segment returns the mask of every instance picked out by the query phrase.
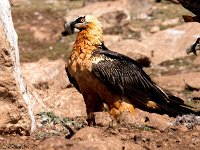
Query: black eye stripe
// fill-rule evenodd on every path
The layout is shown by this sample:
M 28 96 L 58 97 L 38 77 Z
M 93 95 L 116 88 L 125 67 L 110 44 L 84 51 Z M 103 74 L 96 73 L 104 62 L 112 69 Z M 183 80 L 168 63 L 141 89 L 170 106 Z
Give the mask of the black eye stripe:
M 81 23 L 85 22 L 85 16 L 83 17 L 79 17 L 76 21 L 76 22 Z

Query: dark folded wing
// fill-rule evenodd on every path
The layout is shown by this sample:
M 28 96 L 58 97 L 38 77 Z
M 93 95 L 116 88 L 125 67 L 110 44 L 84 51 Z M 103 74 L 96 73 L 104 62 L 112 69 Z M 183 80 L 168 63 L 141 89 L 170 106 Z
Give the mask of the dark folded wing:
M 156 85 L 137 63 L 137 62 L 130 58 L 120 54 L 107 50 L 98 50 L 93 53 L 93 58 L 101 58 L 99 62 L 94 61 L 92 65 L 92 73 L 107 85 L 112 91 L 121 96 L 124 96 L 132 100 L 132 99 L 138 103 L 143 104 L 145 107 L 146 102 L 150 100 L 156 102 L 160 108 L 163 108 L 169 111 L 175 111 L 167 106 L 170 103 L 174 103 L 168 96 L 169 94 Z M 177 103 L 182 104 L 184 105 L 182 100 L 180 99 L 181 100 L 174 102 Z

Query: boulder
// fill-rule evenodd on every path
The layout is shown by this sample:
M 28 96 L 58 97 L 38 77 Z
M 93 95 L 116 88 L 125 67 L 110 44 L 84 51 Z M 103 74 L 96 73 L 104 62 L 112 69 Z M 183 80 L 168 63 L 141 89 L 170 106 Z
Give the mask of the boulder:
M 182 25 L 176 27 L 167 29 L 162 31 L 159 31 L 152 35 L 144 38 L 142 41 L 138 41 L 133 39 L 123 39 L 119 35 L 115 36 L 107 35 L 104 37 L 105 45 L 110 49 L 126 55 L 134 59 L 137 59 L 142 57 L 149 60 L 153 65 L 157 65 L 167 60 L 173 60 L 173 59 L 187 56 L 186 50 L 196 39 L 200 34 L 200 30 L 199 26 L 200 26 L 198 23 L 190 23 Z
M 103 134 L 105 134 L 103 130 L 99 128 L 90 127 L 86 127 L 79 130 L 79 131 L 75 133 L 71 139 L 74 140 L 88 140 L 93 141 L 97 139 L 100 139 L 101 138 Z
M 60 59 L 52 61 L 51 61 L 47 59 L 42 59 L 37 62 L 25 63 L 24 63 L 21 65 L 23 74 L 24 74 L 25 79 L 35 87 L 39 89 L 50 89 L 48 88 L 62 89 L 66 88 L 70 83 L 67 76 L 65 69 L 65 63 L 64 61 Z
M 71 118 L 79 116 L 87 116 L 85 103 L 81 94 L 74 88 L 65 88 L 67 89 L 60 90 L 52 89 L 44 91 L 38 91 L 40 92 L 40 96 L 39 100 L 42 100 L 43 106 L 42 108 L 41 106 L 41 102 L 39 102 L 35 109 L 35 113 L 43 112 L 44 111 L 53 112 L 55 115 L 65 117 L 69 117 Z
M 144 1 L 138 0 L 108 0 L 101 0 L 97 2 L 93 2 L 97 0 L 85 0 L 84 3 L 84 7 L 77 9 L 76 9 L 69 11 L 65 18 L 68 21 L 72 20 L 78 16 L 88 14 L 93 15 L 99 18 L 99 19 L 102 23 L 104 29 L 109 28 L 111 28 L 117 25 L 118 26 L 123 27 L 123 25 L 129 22 L 131 17 L 144 19 L 148 18 L 148 14 L 152 4 L 149 0 L 142 0 Z
M 47 59 L 42 59 L 36 62 L 26 63 L 22 63 L 22 71 L 24 75 L 24 77 L 28 85 L 28 88 L 31 92 L 36 98 L 34 113 L 37 114 L 41 112 L 53 112 L 55 115 L 65 117 L 69 117 L 86 116 L 86 108 L 82 95 L 73 87 L 71 87 L 71 85 L 68 79 L 65 69 L 65 62 L 61 59 L 51 61 Z
M 121 114 L 120 119 L 120 123 L 127 126 L 132 125 L 136 126 L 143 128 L 146 126 L 146 127 L 158 129 L 158 130 L 163 131 L 168 128 L 171 122 L 175 120 L 167 115 L 162 115 L 154 113 L 150 113 L 146 111 L 141 110 L 136 108 L 135 111 L 135 115 L 131 114 L 131 113 L 126 111 Z
M 149 58 L 144 51 L 147 51 L 148 47 L 145 46 L 145 45 L 138 41 L 133 39 L 122 39 L 122 37 L 118 35 L 105 35 L 104 37 L 104 41 L 107 48 L 113 51 L 120 53 L 129 57 L 139 62 L 141 65 L 146 67 L 150 65 L 151 62 Z
M 152 1 L 148 0 L 125 0 L 131 13 L 131 15 L 133 18 L 142 19 L 149 19 L 149 14 L 153 13 L 152 12 L 152 9 L 153 5 Z
M 0 117 L 0 134 L 5 133 L 12 133 L 23 134 L 25 135 L 30 134 L 31 126 L 33 131 L 35 125 L 34 121 L 33 111 L 32 113 L 33 105 L 32 100 L 28 91 L 27 90 L 22 77 L 19 61 L 19 55 L 17 41 L 17 37 L 16 33 L 14 29 L 11 15 L 9 2 L 6 0 L 0 2 L 0 112 L 1 116 Z
M 154 81 L 160 85 L 162 87 L 169 90 L 170 91 L 174 91 L 179 92 L 184 90 L 185 88 L 186 83 L 191 86 L 195 88 L 200 88 L 200 73 L 198 72 L 189 72 L 191 73 L 186 73 L 173 75 L 169 75 L 156 77 L 155 76 Z
M 100 21 L 102 22 L 104 30 L 106 28 L 110 28 L 117 24 L 122 24 L 128 20 L 130 19 L 130 14 L 128 10 L 128 5 L 127 1 L 123 0 L 119 0 L 117 1 L 109 1 L 92 3 L 82 8 L 76 9 L 74 9 L 68 12 L 65 18 L 66 18 L 67 21 L 70 21 L 76 18 L 77 18 L 77 16 L 89 14 L 89 15 L 93 15 L 99 18 Z
M 36 149 L 42 150 L 45 149 L 57 150 L 59 149 L 82 150 L 119 150 L 123 149 L 128 150 L 142 150 L 146 149 L 144 148 L 138 144 L 134 144 L 132 141 L 124 142 L 121 140 L 115 137 L 108 137 L 100 139 L 88 140 L 78 141 L 80 140 L 75 141 L 71 140 L 67 140 L 61 137 L 53 137 L 48 139 L 47 139 L 40 143 L 38 147 Z M 87 134 L 87 133 L 88 132 L 84 133 Z
M 187 56 L 186 51 L 187 48 L 196 41 L 196 38 L 199 37 L 200 33 L 200 24 L 196 23 L 188 23 L 186 24 L 167 29 L 156 33 L 151 36 L 145 39 L 140 42 L 148 48 L 143 50 L 143 51 L 146 55 L 150 57 L 153 64 L 159 64 L 164 61 L 168 60 L 172 60 L 176 58 L 181 57 Z
M 108 127 L 113 121 L 113 120 L 109 113 L 107 112 L 95 112 L 91 114 L 90 114 L 87 120 L 89 125 L 91 126 L 91 125 L 103 127 Z

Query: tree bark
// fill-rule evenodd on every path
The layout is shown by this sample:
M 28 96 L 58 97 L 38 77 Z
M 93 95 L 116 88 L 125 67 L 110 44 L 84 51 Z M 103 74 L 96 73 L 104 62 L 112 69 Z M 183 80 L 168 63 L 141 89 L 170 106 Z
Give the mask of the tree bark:
M 33 111 L 35 101 L 33 97 L 26 88 L 21 71 L 19 57 L 18 38 L 13 25 L 10 5 L 8 0 L 0 0 L 0 115 L 0 132 L 11 133 L 15 132 L 21 134 L 28 134 L 35 129 L 35 121 Z

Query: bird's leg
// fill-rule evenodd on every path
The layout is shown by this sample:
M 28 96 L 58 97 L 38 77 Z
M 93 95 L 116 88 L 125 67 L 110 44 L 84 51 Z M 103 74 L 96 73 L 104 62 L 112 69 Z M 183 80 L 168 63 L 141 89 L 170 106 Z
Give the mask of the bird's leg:
M 84 100 L 86 105 L 86 109 L 88 116 L 90 113 L 102 111 L 104 106 L 103 103 L 103 102 L 99 97 L 98 95 L 92 94 L 94 95 L 83 94 Z

